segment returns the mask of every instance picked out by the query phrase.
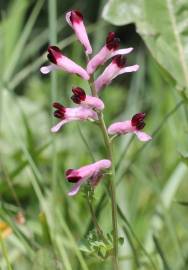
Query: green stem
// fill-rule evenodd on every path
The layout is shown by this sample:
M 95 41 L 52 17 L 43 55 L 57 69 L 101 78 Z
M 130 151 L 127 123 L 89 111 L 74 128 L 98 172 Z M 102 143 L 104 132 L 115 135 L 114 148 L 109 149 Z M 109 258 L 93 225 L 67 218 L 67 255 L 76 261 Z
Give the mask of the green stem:
M 110 177 L 109 190 L 111 199 L 112 209 L 112 216 L 113 236 L 113 266 L 114 270 L 118 270 L 119 269 L 118 264 L 118 233 L 117 218 L 117 214 L 116 197 L 114 181 L 115 177 L 115 166 L 113 160 L 113 153 L 111 141 L 107 131 L 106 125 L 103 117 L 103 113 L 101 112 L 97 112 L 98 118 L 99 127 L 100 127 L 103 137 L 106 148 L 108 159 L 111 160 L 112 164 L 112 168 Z M 93 97 L 97 97 L 97 92 L 95 88 L 94 81 L 94 77 L 92 74 L 90 77 L 89 83 Z
M 102 112 L 98 113 L 99 123 L 103 136 L 104 141 L 105 143 L 108 156 L 109 160 L 111 160 L 112 164 L 112 171 L 110 178 L 109 189 L 111 197 L 112 211 L 112 215 L 113 235 L 113 260 L 114 270 L 118 270 L 118 237 L 117 218 L 117 214 L 116 197 L 114 181 L 115 177 L 115 168 L 113 160 L 113 156 L 112 145 L 110 139 L 108 135 L 106 125 L 103 116 Z
M 94 226 L 96 229 L 97 234 L 99 238 L 103 239 L 104 242 L 107 242 L 103 234 L 103 232 L 98 223 L 97 220 L 94 209 L 93 210 L 93 206 L 92 201 L 93 201 L 87 191 L 86 190 L 86 195 L 87 201 L 91 215 L 92 221 L 94 225 Z M 78 123 L 78 128 L 80 135 L 80 136 L 82 139 L 82 140 L 91 156 L 92 161 L 95 162 L 95 160 L 94 156 L 86 139 L 85 138 L 84 134 L 83 134 L 79 124 Z
M 91 90 L 92 96 L 97 97 L 98 97 L 97 92 L 95 88 L 94 81 L 94 77 L 92 73 L 90 76 L 89 83 Z M 89 61 L 89 58 L 88 59 Z
M 93 222 L 94 225 L 96 229 L 97 234 L 99 238 L 103 239 L 104 243 L 108 243 L 107 242 L 106 238 L 105 238 L 102 230 L 99 225 L 97 221 L 97 219 L 95 215 L 95 212 L 93 208 L 92 202 L 90 200 L 89 196 L 87 196 L 87 200 L 89 208 Z

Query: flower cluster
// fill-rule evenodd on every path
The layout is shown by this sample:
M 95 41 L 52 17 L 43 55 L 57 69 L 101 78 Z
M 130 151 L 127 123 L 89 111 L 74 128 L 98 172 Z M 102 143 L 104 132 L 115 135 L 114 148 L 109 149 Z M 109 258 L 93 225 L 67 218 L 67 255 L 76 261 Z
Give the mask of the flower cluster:
M 67 123 L 73 121 L 79 121 L 88 120 L 97 122 L 99 119 L 99 115 L 105 107 L 103 101 L 98 97 L 98 93 L 108 85 L 118 76 L 125 73 L 135 72 L 139 69 L 139 65 L 127 66 L 127 62 L 124 55 L 131 53 L 134 48 L 119 49 L 120 45 L 120 41 L 114 32 L 110 32 L 107 37 L 104 45 L 101 49 L 95 56 L 91 57 L 88 55 L 92 54 L 92 49 L 86 30 L 82 14 L 78 10 L 67 12 L 66 16 L 66 20 L 75 32 L 77 38 L 83 46 L 86 54 L 89 60 L 85 69 L 63 54 L 57 46 L 48 46 L 48 54 L 47 57 L 51 64 L 40 68 L 41 73 L 45 74 L 58 69 L 80 76 L 84 80 L 89 81 L 98 67 L 105 64 L 108 60 L 112 59 L 110 64 L 108 64 L 102 73 L 94 82 L 93 87 L 95 88 L 96 96 L 87 95 L 83 89 L 79 87 L 72 88 L 73 95 L 70 97 L 76 106 L 72 108 L 67 108 L 57 102 L 53 103 L 54 109 L 55 107 L 54 116 L 60 119 L 60 122 L 50 129 L 53 132 L 57 132 Z M 79 190 L 82 183 L 88 180 L 93 187 L 97 185 L 97 184 L 104 174 L 103 172 L 111 167 L 111 161 L 104 159 L 89 165 L 81 167 L 80 169 L 70 169 L 66 171 L 66 178 L 69 182 L 73 182 L 74 186 L 68 194 L 71 196 L 75 195 Z M 108 135 L 134 133 L 140 141 L 147 141 L 151 139 L 151 136 L 142 131 L 145 125 L 144 121 L 145 113 L 137 113 L 130 120 L 114 123 L 108 127 Z

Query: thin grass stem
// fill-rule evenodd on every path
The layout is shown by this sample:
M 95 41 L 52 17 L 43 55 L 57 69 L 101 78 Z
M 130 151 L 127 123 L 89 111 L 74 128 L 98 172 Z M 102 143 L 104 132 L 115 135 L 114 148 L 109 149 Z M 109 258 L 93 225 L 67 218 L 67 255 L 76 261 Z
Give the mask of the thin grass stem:
M 57 4 L 56 0 L 49 0 L 48 3 L 49 24 L 49 39 L 51 44 L 56 44 L 57 42 Z M 58 167 L 57 160 L 56 141 L 53 135 L 52 142 L 52 188 L 55 196 L 57 189 L 57 171 Z M 57 73 L 53 72 L 52 72 L 50 76 L 51 76 L 51 103 L 52 103 L 57 100 Z M 53 126 L 54 123 L 53 112 L 51 113 L 52 117 L 51 122 Z
M 0 231 L 0 241 L 2 253 L 5 259 L 7 265 L 7 269 L 9 270 L 13 270 L 13 269 L 9 260 L 8 253 L 7 249 L 2 236 L 1 232 Z
M 79 123 L 77 124 L 79 133 L 82 140 L 87 150 L 90 155 L 92 162 L 95 162 L 95 158 L 89 145 L 89 144 L 86 139 L 83 132 L 82 131 Z

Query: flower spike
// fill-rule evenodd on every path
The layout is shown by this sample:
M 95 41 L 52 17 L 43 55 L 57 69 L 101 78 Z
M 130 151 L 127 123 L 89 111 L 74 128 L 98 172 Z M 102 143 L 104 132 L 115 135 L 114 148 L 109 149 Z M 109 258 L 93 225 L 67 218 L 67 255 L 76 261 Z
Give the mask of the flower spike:
M 98 184 L 100 180 L 103 175 L 103 171 L 110 168 L 111 166 L 111 161 L 106 159 L 104 159 L 88 165 L 82 167 L 78 169 L 69 169 L 65 172 L 66 178 L 69 182 L 74 183 L 73 187 L 72 188 L 68 194 L 69 196 L 73 196 L 77 194 L 79 190 L 81 185 L 88 180 L 89 180 L 92 186 L 94 187 Z
M 96 70 L 98 66 L 102 65 L 109 59 L 117 55 L 124 55 L 129 53 L 134 49 L 132 48 L 120 49 L 118 50 L 120 43 L 120 41 L 118 37 L 117 39 L 115 32 L 109 32 L 109 33 L 106 39 L 106 44 L 102 48 L 89 62 L 87 66 L 87 71 L 90 75 L 91 74 Z
M 89 76 L 86 70 L 85 70 L 80 66 L 64 55 L 63 55 L 61 51 L 58 47 L 54 46 L 49 46 L 48 49 L 48 54 L 47 56 L 49 60 L 52 64 L 50 65 L 41 67 L 40 71 L 44 74 L 48 74 L 50 72 L 54 70 L 60 69 L 70 73 L 76 74 L 86 80 L 89 80 Z
M 78 10 L 74 10 L 66 13 L 66 20 L 68 23 L 73 29 L 74 30 L 78 40 L 79 40 L 84 47 L 85 49 L 86 54 L 91 54 L 92 52 L 92 48 L 90 44 L 84 23 L 83 19 L 83 15 Z
M 152 137 L 146 133 L 141 131 L 144 128 L 145 124 L 144 119 L 146 114 L 141 112 L 134 115 L 131 120 L 129 120 L 121 122 L 117 122 L 111 125 L 110 126 L 108 129 L 108 133 L 111 135 L 117 134 L 118 135 L 126 134 L 128 133 L 132 133 L 136 134 L 136 135 L 140 141 L 148 141 L 152 139 Z
M 101 75 L 96 79 L 95 84 L 96 91 L 98 92 L 107 85 L 109 85 L 113 79 L 119 75 L 124 73 L 135 72 L 139 69 L 139 65 L 127 66 L 126 65 L 126 60 L 120 55 L 116 56 L 115 56 L 112 61 L 105 69 Z
M 91 96 L 86 95 L 85 91 L 81 88 L 80 87 L 76 87 L 72 89 L 73 95 L 71 98 L 72 99 L 74 103 L 79 104 L 84 107 L 85 107 L 101 111 L 104 109 L 104 105 L 103 101 L 99 98 Z
M 54 133 L 59 131 L 63 126 L 65 124 L 69 122 L 75 121 L 92 120 L 97 120 L 98 118 L 96 112 L 89 108 L 84 107 L 80 106 L 76 108 L 65 108 L 64 106 L 57 102 L 53 103 L 53 105 L 55 109 L 54 115 L 57 119 L 58 118 L 62 120 L 56 125 L 51 128 L 51 131 L 54 132 Z

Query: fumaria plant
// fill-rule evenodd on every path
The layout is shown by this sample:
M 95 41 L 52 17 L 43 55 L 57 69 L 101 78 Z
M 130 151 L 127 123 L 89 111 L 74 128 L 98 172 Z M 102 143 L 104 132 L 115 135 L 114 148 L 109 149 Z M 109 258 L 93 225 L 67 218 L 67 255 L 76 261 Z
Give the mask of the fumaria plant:
M 65 179 L 73 185 L 68 194 L 70 196 L 75 196 L 81 190 L 83 191 L 90 209 L 95 229 L 88 236 L 90 243 L 90 247 L 97 251 L 97 255 L 104 259 L 112 255 L 113 269 L 119 269 L 118 256 L 118 244 L 120 239 L 118 235 L 117 209 L 116 202 L 115 177 L 115 167 L 113 157 L 113 146 L 114 138 L 118 136 L 130 133 L 134 133 L 140 141 L 148 141 L 152 137 L 142 131 L 145 125 L 144 121 L 145 113 L 141 112 L 136 113 L 130 120 L 114 123 L 107 128 L 104 118 L 104 113 L 105 105 L 99 96 L 102 90 L 111 83 L 113 79 L 122 74 L 138 71 L 139 65 L 128 66 L 124 56 L 134 50 L 131 48 L 119 49 L 120 41 L 114 32 L 108 33 L 105 44 L 95 56 L 92 56 L 92 47 L 88 38 L 82 15 L 79 11 L 73 10 L 66 13 L 66 20 L 73 29 L 77 38 L 84 48 L 87 62 L 85 68 L 80 66 L 63 54 L 57 46 L 51 45 L 48 48 L 48 59 L 51 63 L 47 66 L 44 66 L 40 69 L 43 74 L 47 74 L 55 70 L 61 70 L 78 75 L 84 80 L 88 82 L 88 89 L 86 91 L 78 86 L 72 88 L 73 95 L 70 97 L 76 106 L 72 108 L 67 108 L 58 102 L 53 102 L 54 116 L 60 120 L 51 130 L 53 132 L 59 132 L 66 123 L 74 121 L 83 121 L 87 120 L 98 126 L 102 133 L 106 149 L 106 156 L 99 160 L 91 164 L 85 165 L 77 169 L 68 169 L 65 173 Z M 96 187 L 105 176 L 109 178 L 106 182 L 106 186 L 111 200 L 112 216 L 112 241 L 110 234 L 105 234 L 99 225 L 92 205 L 94 193 Z M 105 64 L 108 60 L 112 61 L 96 79 L 94 74 L 98 67 Z M 95 245 L 96 241 L 102 245 Z M 90 91 L 90 95 L 85 93 Z

